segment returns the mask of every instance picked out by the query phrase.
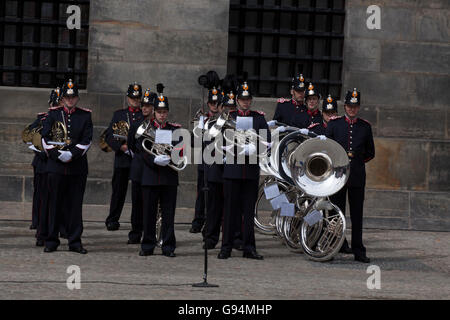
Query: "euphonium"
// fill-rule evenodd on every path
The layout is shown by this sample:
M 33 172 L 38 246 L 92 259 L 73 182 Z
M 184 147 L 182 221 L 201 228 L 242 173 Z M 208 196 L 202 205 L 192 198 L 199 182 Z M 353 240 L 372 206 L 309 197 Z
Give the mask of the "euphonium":
M 179 171 L 183 170 L 187 164 L 187 157 L 184 156 L 178 163 L 174 163 L 172 157 L 173 146 L 169 144 L 161 144 L 155 143 L 155 139 L 156 133 L 154 129 L 150 126 L 150 122 L 144 121 L 138 128 L 135 135 L 136 139 L 143 137 L 142 146 L 145 151 L 153 156 L 164 155 L 170 156 L 171 160 L 168 166 L 174 170 Z M 147 143 L 151 143 L 151 147 L 147 147 Z

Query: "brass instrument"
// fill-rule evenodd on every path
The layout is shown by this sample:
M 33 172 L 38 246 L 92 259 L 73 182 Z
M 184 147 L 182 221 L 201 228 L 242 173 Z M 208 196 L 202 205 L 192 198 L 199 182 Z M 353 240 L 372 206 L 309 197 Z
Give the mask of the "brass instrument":
M 30 129 L 30 125 L 26 126 L 22 133 L 22 139 L 24 143 L 31 144 L 35 146 L 35 148 L 41 151 L 43 150 L 41 138 L 41 132 L 43 127 L 41 122 L 38 126 L 32 129 Z
M 61 150 L 70 145 L 71 141 L 68 135 L 67 129 L 64 123 L 60 121 L 55 121 L 52 127 L 51 133 L 52 139 L 52 141 L 48 141 L 47 143 L 51 145 L 54 145 L 57 149 Z
M 113 133 L 113 137 L 119 140 L 124 140 L 126 141 L 127 139 L 129 128 L 130 127 L 128 122 L 124 120 L 122 120 L 118 122 L 113 124 L 112 127 Z
M 106 135 L 108 128 L 105 128 L 101 133 L 99 139 L 99 146 L 102 151 L 107 152 L 111 152 L 112 150 L 112 148 L 107 144 L 106 139 Z
M 155 143 L 156 132 L 150 125 L 149 121 L 144 121 L 138 128 L 136 132 L 135 137 L 137 139 L 144 137 L 142 144 L 143 149 L 148 153 L 155 156 L 162 155 L 168 155 L 171 159 L 170 163 L 167 165 L 171 168 L 176 171 L 181 171 L 186 167 L 187 163 L 187 157 L 185 156 L 177 163 L 173 163 L 172 152 L 174 147 L 169 144 L 159 144 Z M 149 148 L 145 145 L 148 143 L 152 144 Z

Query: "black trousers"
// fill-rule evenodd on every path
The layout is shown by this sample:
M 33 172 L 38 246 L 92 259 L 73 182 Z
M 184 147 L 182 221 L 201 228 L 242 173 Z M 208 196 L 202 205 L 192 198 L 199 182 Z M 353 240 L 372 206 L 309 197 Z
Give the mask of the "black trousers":
M 108 217 L 106 219 L 105 223 L 115 222 L 119 222 L 122 211 L 124 205 L 127 192 L 129 175 L 130 168 L 114 168 L 114 171 L 112 179 L 112 192 L 110 204 L 110 209 Z
M 344 186 L 339 192 L 334 195 L 330 197 L 330 200 L 341 209 L 345 215 L 346 201 L 346 197 L 348 193 L 348 200 L 350 208 L 350 213 L 352 233 L 351 246 L 352 250 L 355 255 L 366 255 L 366 249 L 363 244 L 362 238 L 363 220 L 363 208 L 365 189 L 364 187 L 352 187 Z
M 208 205 L 206 218 L 205 233 L 204 241 L 216 245 L 219 240 L 222 222 L 223 216 L 224 204 L 223 185 L 222 183 L 208 182 Z
M 222 245 L 221 251 L 231 252 L 233 245 L 239 226 L 240 215 L 242 214 L 243 220 L 243 250 L 246 252 L 250 252 L 256 250 L 254 229 L 254 211 L 258 193 L 258 185 L 259 181 L 256 179 L 252 180 L 234 179 L 224 179 L 223 187 L 224 189 L 224 221 Z
M 43 173 L 39 175 L 39 182 L 38 186 L 39 190 L 38 209 L 38 224 L 36 234 L 36 238 L 39 240 L 45 240 L 48 236 L 48 225 L 49 221 L 48 210 L 48 173 Z M 33 206 L 35 199 L 33 197 Z
M 83 231 L 82 212 L 82 207 L 87 177 L 86 175 L 64 175 L 53 173 L 48 173 L 49 207 L 49 212 L 48 235 L 45 241 L 46 248 L 57 248 L 60 243 L 58 235 L 59 231 L 60 223 L 66 212 L 66 228 L 68 243 L 70 248 L 77 248 L 81 247 L 81 236 Z
M 131 223 L 131 230 L 128 235 L 130 241 L 140 241 L 142 236 L 143 228 L 143 207 L 142 188 L 140 183 L 132 181 L 132 200 Z
M 197 183 L 197 195 L 195 205 L 195 213 L 194 218 L 192 222 L 192 227 L 194 228 L 201 229 L 203 226 L 205 222 L 205 208 L 203 187 L 204 187 L 204 171 L 202 171 L 198 170 Z
M 38 173 L 37 172 L 36 167 L 33 167 L 33 191 L 32 212 L 32 227 L 37 228 L 39 224 L 39 214 L 41 198 L 41 185 L 42 175 L 44 174 Z
M 162 240 L 162 252 L 173 252 L 176 247 L 176 241 L 174 229 L 174 220 L 177 195 L 177 186 L 171 186 L 164 185 L 160 186 L 142 186 L 143 208 L 143 238 L 141 244 L 142 251 L 153 251 L 156 245 L 156 221 L 158 206 L 158 202 L 160 203 L 162 214 L 161 236 Z

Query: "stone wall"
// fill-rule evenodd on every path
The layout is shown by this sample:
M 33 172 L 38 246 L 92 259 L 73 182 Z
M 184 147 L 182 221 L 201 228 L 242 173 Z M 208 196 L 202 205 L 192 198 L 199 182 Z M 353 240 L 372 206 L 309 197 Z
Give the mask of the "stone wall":
M 450 81 L 449 76 L 449 2 L 445 0 L 422 1 L 390 0 L 376 1 L 346 0 L 347 9 L 344 52 L 344 91 L 357 86 L 362 92 L 361 116 L 372 123 L 376 146 L 376 157 L 367 165 L 368 175 L 365 208 L 365 227 L 374 228 L 431 230 L 450 231 L 449 122 Z M 192 128 L 190 120 L 200 105 L 201 90 L 197 83 L 198 76 L 212 69 L 217 70 L 222 77 L 225 73 L 228 38 L 228 0 L 115 1 L 91 0 L 88 89 L 81 92 L 80 106 L 93 109 L 94 131 L 94 143 L 88 154 L 90 170 L 85 198 L 84 217 L 89 220 L 103 221 L 107 214 L 111 190 L 110 183 L 113 165 L 113 154 L 102 152 L 97 145 L 99 134 L 108 123 L 114 110 L 123 107 L 125 103 L 124 91 L 129 83 L 135 80 L 154 89 L 156 82 L 164 82 L 170 102 L 171 118 L 187 128 Z M 49 89 L 0 87 L 0 219 L 29 219 L 31 215 L 32 181 L 31 154 L 20 140 L 21 131 L 38 113 L 46 110 Z M 181 172 L 177 208 L 177 220 L 190 221 L 196 193 L 196 168 L 191 165 Z M 366 30 L 366 7 L 377 3 L 381 8 L 381 30 Z M 276 99 L 256 98 L 254 102 L 255 108 L 265 111 L 267 120 L 272 118 Z M 129 193 L 122 221 L 129 221 L 130 197 Z M 339 106 L 341 115 L 343 110 L 341 101 Z
M 368 175 L 366 198 L 366 225 L 395 228 L 450 231 L 450 128 L 449 124 L 450 100 L 450 2 L 446 0 L 385 0 L 379 1 L 347 0 L 344 54 L 344 90 L 359 87 L 362 98 L 362 116 L 371 122 L 376 140 L 376 158 L 367 165 Z M 367 7 L 375 4 L 381 7 L 381 30 L 370 30 L 366 27 Z

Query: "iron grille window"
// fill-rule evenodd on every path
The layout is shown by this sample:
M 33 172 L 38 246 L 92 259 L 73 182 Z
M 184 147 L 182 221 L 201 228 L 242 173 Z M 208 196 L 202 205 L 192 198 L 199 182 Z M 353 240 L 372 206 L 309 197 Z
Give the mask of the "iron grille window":
M 257 96 L 272 97 L 289 96 L 290 82 L 293 76 L 298 73 L 302 73 L 307 81 L 312 81 L 322 95 L 331 94 L 336 98 L 340 98 L 344 33 L 345 4 L 343 0 L 231 0 L 230 5 L 228 59 L 228 73 L 241 74 L 248 72 L 248 81 Z
M 9 86 L 56 87 L 62 83 L 69 76 L 73 78 L 81 88 L 86 88 L 88 52 L 89 8 L 89 0 L 67 1 L 17 1 L 1 0 L 0 8 L 0 85 Z M 81 10 L 81 30 L 69 30 L 66 23 L 69 16 L 66 12 L 69 5 L 78 5 Z

